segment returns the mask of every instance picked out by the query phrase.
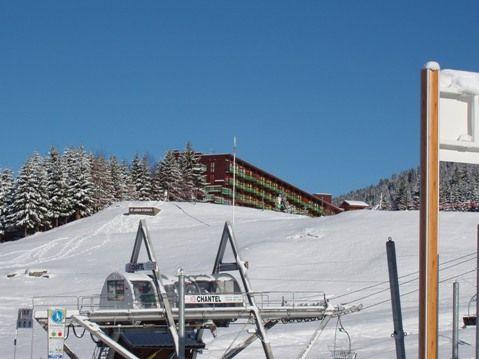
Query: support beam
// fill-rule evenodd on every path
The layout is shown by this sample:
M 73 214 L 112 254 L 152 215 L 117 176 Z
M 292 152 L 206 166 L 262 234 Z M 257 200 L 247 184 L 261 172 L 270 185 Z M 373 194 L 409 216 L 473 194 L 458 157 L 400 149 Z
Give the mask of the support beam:
M 100 329 L 98 325 L 89 321 L 85 317 L 77 316 L 72 316 L 72 320 L 77 324 L 81 326 L 90 332 L 94 336 L 101 340 L 104 344 L 108 346 L 117 353 L 127 359 L 141 359 L 136 356 L 120 345 L 108 336 Z
M 453 283 L 453 317 L 452 340 L 452 359 L 459 359 L 459 355 L 458 351 L 459 347 L 459 282 L 455 281 Z
M 224 265 L 223 260 L 225 252 L 226 246 L 229 242 L 239 272 L 246 295 L 252 316 L 254 317 L 258 336 L 261 341 L 266 359 L 273 359 L 274 357 L 269 339 L 267 337 L 262 318 L 252 293 L 252 288 L 247 273 L 247 269 L 244 262 L 241 259 L 233 229 L 230 223 L 226 221 L 224 228 L 220 244 L 213 269 L 213 274 L 219 273 Z M 225 264 L 229 266 L 232 264 Z
M 419 271 L 419 359 L 437 359 L 438 311 L 438 225 L 439 201 L 439 74 L 439 64 L 430 62 L 426 64 L 421 73 L 421 195 L 420 218 Z
M 178 359 L 185 359 L 185 299 L 184 292 L 185 288 L 184 277 L 183 269 L 179 269 L 178 274 L 178 297 L 179 302 L 178 304 L 179 318 L 178 322 L 179 326 L 179 342 Z
M 309 343 L 308 344 L 304 350 L 300 355 L 298 358 L 301 359 L 306 359 L 314 345 L 329 322 L 331 318 L 330 316 L 326 317 L 321 321 L 319 326 L 315 331 L 310 339 Z
M 397 263 L 396 256 L 395 243 L 390 236 L 386 243 L 388 266 L 389 282 L 390 288 L 392 309 L 394 328 L 393 336 L 395 340 L 396 350 L 396 359 L 406 359 L 405 350 L 404 335 L 402 316 L 398 275 Z
M 237 345 L 233 348 L 229 349 L 227 353 L 223 355 L 222 359 L 230 359 L 236 356 L 254 342 L 258 337 L 256 333 L 251 335 L 242 342 Z M 279 321 L 269 321 L 264 324 L 264 327 L 266 331 L 270 329 L 275 326 L 278 322 Z
M 131 257 L 128 266 L 133 269 L 138 262 L 141 247 L 144 243 L 148 258 L 151 262 L 157 263 L 152 272 L 153 277 L 158 296 L 163 306 L 168 323 L 168 327 L 174 343 L 176 355 L 178 356 L 179 346 L 178 334 L 175 323 L 173 318 L 171 306 L 169 302 L 167 294 L 161 279 L 161 275 L 156 257 L 156 253 L 153 247 L 145 220 L 140 220 L 135 242 Z

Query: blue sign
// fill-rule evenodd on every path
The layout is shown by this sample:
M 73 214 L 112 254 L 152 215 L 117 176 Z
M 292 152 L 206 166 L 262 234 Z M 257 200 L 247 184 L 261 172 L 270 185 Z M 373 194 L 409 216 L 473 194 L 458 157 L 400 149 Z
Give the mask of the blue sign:
M 56 323 L 62 323 L 64 315 L 63 316 L 63 311 L 59 309 L 57 309 L 53 311 L 51 315 L 51 320 Z

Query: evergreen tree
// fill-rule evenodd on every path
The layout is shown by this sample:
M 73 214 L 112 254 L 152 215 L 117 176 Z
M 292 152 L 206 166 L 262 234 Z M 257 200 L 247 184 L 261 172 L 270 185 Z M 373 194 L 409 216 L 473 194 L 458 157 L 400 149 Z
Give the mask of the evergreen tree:
M 23 230 L 25 236 L 30 232 L 35 232 L 39 231 L 41 227 L 45 226 L 48 222 L 49 213 L 48 212 L 48 203 L 45 201 L 46 197 L 43 186 L 44 180 L 42 177 L 43 168 L 42 167 L 41 157 L 36 153 L 23 165 L 15 185 L 13 200 L 8 210 L 10 223 L 15 227 Z
M 94 186 L 93 203 L 93 207 L 95 212 L 100 210 L 106 207 L 114 202 L 114 193 L 115 191 L 109 165 L 104 156 L 100 155 L 96 157 L 90 154 L 91 169 L 92 179 Z
M 137 155 L 133 158 L 130 174 L 130 179 L 134 188 L 134 198 L 132 199 L 146 201 L 151 199 L 151 192 L 152 194 L 150 172 L 146 155 L 142 159 Z
M 46 160 L 46 175 L 47 183 L 46 188 L 50 209 L 52 226 L 57 227 L 60 223 L 64 223 L 70 214 L 70 208 L 67 197 L 67 184 L 64 161 L 56 149 L 52 147 Z
M 164 200 L 181 200 L 182 177 L 179 164 L 178 157 L 178 152 L 169 150 L 166 154 L 162 161 L 160 162 L 158 172 L 158 184 L 167 194 L 167 198 Z
M 152 171 L 152 200 L 164 200 L 164 193 L 165 189 L 162 187 L 161 172 L 161 161 L 155 164 Z
M 201 164 L 199 155 L 193 148 L 190 142 L 188 142 L 184 151 L 180 156 L 179 165 L 182 179 L 181 190 L 181 197 L 185 200 L 194 200 L 203 198 L 205 194 L 206 179 L 205 174 L 206 170 L 205 166 Z
M 91 159 L 81 146 L 79 149 L 70 148 L 65 151 L 65 156 L 67 163 L 68 172 L 67 177 L 68 188 L 67 195 L 68 201 L 71 207 L 71 212 L 75 217 L 77 219 L 91 215 L 94 211 L 94 186 L 91 173 Z
M 120 164 L 115 156 L 111 156 L 109 160 L 109 166 L 111 181 L 112 181 L 113 199 L 116 201 L 123 201 L 128 199 L 128 173 L 127 166 Z
M 8 228 L 8 223 L 7 218 L 8 212 L 7 210 L 12 200 L 12 194 L 14 181 L 13 180 L 13 174 L 11 170 L 5 168 L 0 174 L 0 239 L 3 239 Z

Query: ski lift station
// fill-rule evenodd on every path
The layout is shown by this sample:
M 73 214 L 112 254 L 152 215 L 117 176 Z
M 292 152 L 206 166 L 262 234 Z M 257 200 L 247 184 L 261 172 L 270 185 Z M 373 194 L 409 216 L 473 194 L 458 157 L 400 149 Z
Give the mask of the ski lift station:
M 268 330 L 278 324 L 288 325 L 289 323 L 318 321 L 318 328 L 299 357 L 306 358 L 319 335 L 331 318 L 339 320 L 341 316 L 361 310 L 361 305 L 335 306 L 328 302 L 324 293 L 298 292 L 255 292 L 248 277 L 248 263 L 242 260 L 231 223 L 225 224 L 210 274 L 183 274 L 181 270 L 177 275 L 169 276 L 161 272 L 145 221 L 140 220 L 131 255 L 124 272 L 113 272 L 106 277 L 100 295 L 78 297 L 75 304 L 64 308 L 65 330 L 90 332 L 82 340 L 92 340 L 96 343 L 93 358 L 145 358 L 154 359 L 183 358 L 195 359 L 205 348 L 203 333 L 208 330 L 215 337 L 218 330 L 229 326 L 235 322 L 255 325 L 255 329 L 248 332 L 249 337 L 239 342 L 232 342 L 221 358 L 232 358 L 244 351 L 257 340 L 261 343 L 265 358 L 274 358 L 274 350 L 268 339 Z M 33 306 L 33 318 L 51 335 L 49 311 Z M 62 357 L 80 358 L 65 339 L 60 350 Z M 225 261 L 225 250 L 230 247 L 234 260 L 229 262 Z M 147 262 L 138 261 L 142 247 L 147 256 Z M 334 356 L 339 357 L 340 350 L 335 347 Z

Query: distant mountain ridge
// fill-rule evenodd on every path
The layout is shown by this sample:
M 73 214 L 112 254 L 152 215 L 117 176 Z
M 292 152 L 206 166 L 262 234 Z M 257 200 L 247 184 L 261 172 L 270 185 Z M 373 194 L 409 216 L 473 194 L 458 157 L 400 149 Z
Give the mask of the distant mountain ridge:
M 345 199 L 366 201 L 373 208 L 387 210 L 408 210 L 419 209 L 420 197 L 420 172 L 419 167 L 401 172 L 393 175 L 389 178 L 380 180 L 377 184 L 349 192 L 335 198 L 333 202 L 338 205 Z M 457 211 L 479 211 L 479 165 L 442 162 L 440 166 L 440 210 Z

